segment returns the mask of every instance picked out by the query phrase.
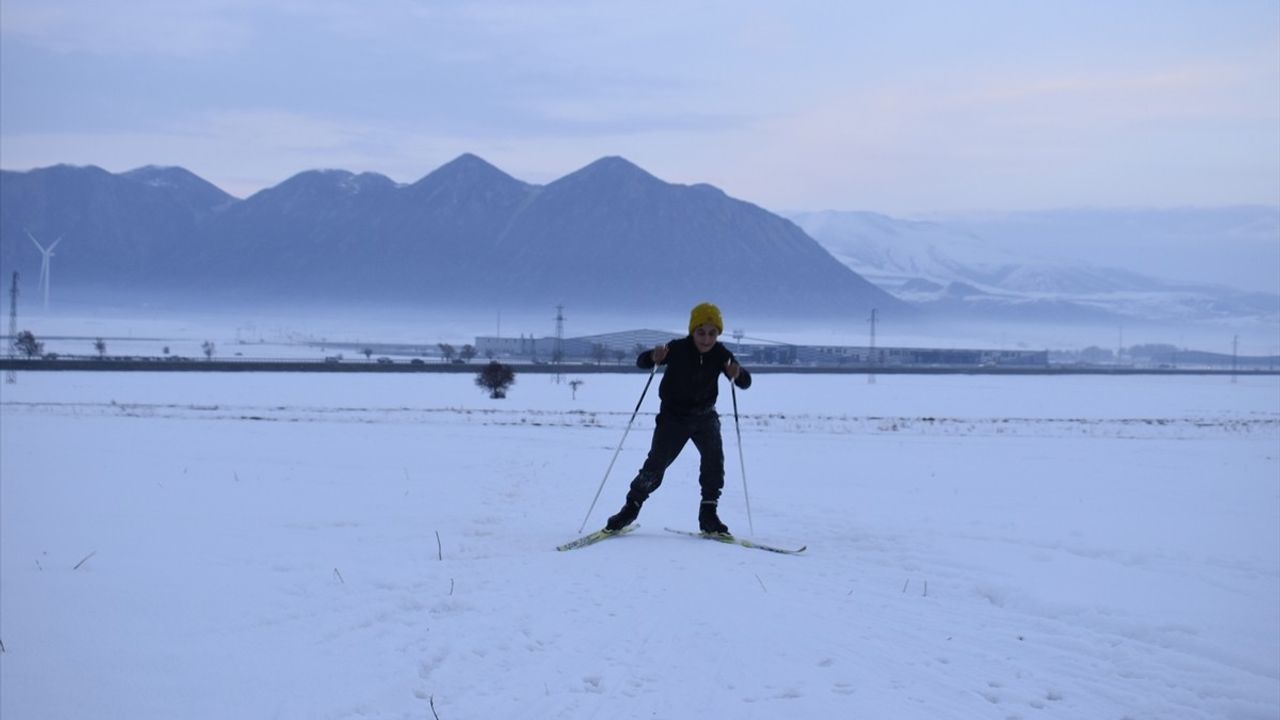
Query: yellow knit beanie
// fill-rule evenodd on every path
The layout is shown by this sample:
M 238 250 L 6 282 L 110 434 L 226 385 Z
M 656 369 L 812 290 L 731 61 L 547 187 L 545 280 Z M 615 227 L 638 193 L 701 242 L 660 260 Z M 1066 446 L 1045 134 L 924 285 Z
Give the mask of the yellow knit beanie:
M 690 334 L 698 327 L 705 324 L 710 324 L 716 327 L 719 333 L 723 334 L 723 322 L 720 310 L 716 305 L 709 303 L 702 303 L 693 308 L 690 318 L 689 327 Z

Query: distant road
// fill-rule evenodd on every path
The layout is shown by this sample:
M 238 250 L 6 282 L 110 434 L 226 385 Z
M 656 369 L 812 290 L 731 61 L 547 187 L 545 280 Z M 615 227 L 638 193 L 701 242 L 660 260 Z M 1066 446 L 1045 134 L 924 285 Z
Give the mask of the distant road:
M 352 360 L 329 362 L 311 360 L 199 359 L 165 360 L 119 359 L 110 357 L 103 359 L 78 359 L 36 360 L 0 358 L 0 370 L 14 370 L 26 372 L 73 371 L 156 372 L 311 372 L 334 373 L 474 373 L 479 371 L 487 362 L 457 363 L 427 362 L 416 364 L 405 361 L 386 363 Z M 1042 367 L 1008 366 L 828 366 L 746 365 L 753 374 L 962 374 L 1007 375 L 1232 375 L 1280 375 L 1280 369 L 1162 368 L 1109 367 L 1101 366 L 1054 366 Z M 517 373 L 553 374 L 648 373 L 631 365 L 566 363 L 562 365 L 510 363 Z

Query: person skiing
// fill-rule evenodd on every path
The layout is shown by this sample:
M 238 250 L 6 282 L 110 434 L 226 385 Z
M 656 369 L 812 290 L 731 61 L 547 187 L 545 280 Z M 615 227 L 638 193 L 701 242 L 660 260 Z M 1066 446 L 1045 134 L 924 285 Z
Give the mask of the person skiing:
M 717 505 L 724 483 L 724 459 L 719 416 L 716 410 L 719 376 L 723 374 L 740 389 L 748 389 L 752 382 L 750 373 L 741 366 L 731 351 L 717 340 L 724 328 L 720 308 L 710 303 L 702 303 L 692 309 L 689 322 L 689 335 L 643 352 L 637 358 L 637 367 L 649 369 L 661 364 L 667 366 L 658 390 L 661 402 L 649 453 L 642 467 L 631 484 L 622 509 L 607 520 L 605 531 L 617 532 L 635 521 L 644 502 L 661 484 L 666 470 L 673 462 L 691 439 L 701 456 L 699 476 L 700 492 L 699 527 L 703 533 L 729 534 L 728 527 L 718 518 Z

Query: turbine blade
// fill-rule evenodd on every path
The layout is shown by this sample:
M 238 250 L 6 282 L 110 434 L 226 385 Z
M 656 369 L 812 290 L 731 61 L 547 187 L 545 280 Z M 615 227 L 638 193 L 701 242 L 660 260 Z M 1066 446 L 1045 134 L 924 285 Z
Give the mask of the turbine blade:
M 42 253 L 46 252 L 45 248 L 38 242 L 30 232 L 24 229 L 27 235 Z

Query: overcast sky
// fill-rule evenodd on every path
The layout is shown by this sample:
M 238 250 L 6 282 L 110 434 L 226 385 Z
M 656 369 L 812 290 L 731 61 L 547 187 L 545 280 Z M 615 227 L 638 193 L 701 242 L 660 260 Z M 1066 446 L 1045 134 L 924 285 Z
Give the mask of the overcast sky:
M 378 172 L 409 183 L 465 152 L 476 153 L 521 180 L 544 184 L 605 155 L 621 155 L 671 183 L 708 183 L 772 210 L 872 210 L 894 214 L 1096 206 L 1163 206 L 1280 203 L 1280 3 L 1275 0 L 1106 0 L 755 2 L 751 0 L 670 2 L 343 0 L 3 0 L 0 4 L 0 167 L 19 170 L 59 163 L 94 164 L 116 172 L 147 164 L 181 165 L 241 198 L 309 168 Z

